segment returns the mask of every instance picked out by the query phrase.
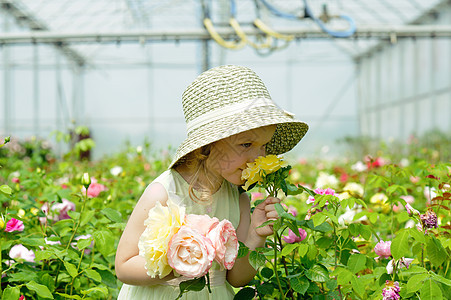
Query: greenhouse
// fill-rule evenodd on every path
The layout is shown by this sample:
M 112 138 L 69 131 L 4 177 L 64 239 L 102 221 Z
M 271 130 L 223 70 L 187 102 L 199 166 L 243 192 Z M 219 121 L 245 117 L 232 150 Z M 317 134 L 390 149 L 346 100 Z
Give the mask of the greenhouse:
M 149 1 L 141 0 L 0 0 L 0 299 L 440 299 L 451 299 L 451 282 L 451 0 L 185 0 Z

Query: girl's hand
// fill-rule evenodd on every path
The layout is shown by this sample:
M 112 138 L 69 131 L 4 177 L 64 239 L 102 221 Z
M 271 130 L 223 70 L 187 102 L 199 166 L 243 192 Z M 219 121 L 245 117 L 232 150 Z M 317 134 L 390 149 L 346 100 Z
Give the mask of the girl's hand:
M 250 228 L 254 230 L 257 235 L 261 237 L 266 237 L 273 234 L 273 230 L 272 225 L 267 225 L 263 227 L 257 228 L 265 222 L 269 220 L 275 220 L 279 218 L 278 214 L 275 209 L 274 204 L 276 203 L 280 203 L 280 199 L 273 197 L 267 197 L 265 201 L 256 206 L 252 214 L 251 219 L 251 226 Z

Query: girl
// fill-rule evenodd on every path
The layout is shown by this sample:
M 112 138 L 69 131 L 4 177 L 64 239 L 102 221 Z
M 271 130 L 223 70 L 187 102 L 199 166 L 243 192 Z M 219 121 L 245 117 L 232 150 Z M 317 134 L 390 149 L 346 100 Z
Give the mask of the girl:
M 244 185 L 241 175 L 247 164 L 259 156 L 284 153 L 292 149 L 306 133 L 308 126 L 304 123 L 294 119 L 293 115 L 279 108 L 275 105 L 261 79 L 250 69 L 238 66 L 219 66 L 203 73 L 184 91 L 182 101 L 187 127 L 187 138 L 180 146 L 170 167 L 149 185 L 138 202 L 131 215 L 119 243 L 116 255 L 116 271 L 118 279 L 124 283 L 119 295 L 118 299 L 175 299 L 179 293 L 178 284 L 188 278 L 176 277 L 171 274 L 161 279 L 149 277 L 146 273 L 144 258 L 139 255 L 139 239 L 145 228 L 144 223 L 149 211 L 158 201 L 164 206 L 168 199 L 185 206 L 187 214 L 205 214 L 220 219 L 227 219 L 235 226 L 238 239 L 251 249 L 263 247 L 267 236 L 273 233 L 271 226 L 259 227 L 264 222 L 278 217 L 273 204 L 281 201 L 277 198 L 269 197 L 255 208 L 251 217 L 250 208 L 250 200 L 247 194 L 239 191 L 239 186 Z M 211 295 L 206 288 L 199 292 L 188 292 L 183 299 L 233 299 L 234 293 L 231 286 L 238 287 L 245 285 L 255 276 L 256 272 L 250 265 L 247 257 L 237 259 L 231 271 L 221 270 L 215 262 L 210 270 Z

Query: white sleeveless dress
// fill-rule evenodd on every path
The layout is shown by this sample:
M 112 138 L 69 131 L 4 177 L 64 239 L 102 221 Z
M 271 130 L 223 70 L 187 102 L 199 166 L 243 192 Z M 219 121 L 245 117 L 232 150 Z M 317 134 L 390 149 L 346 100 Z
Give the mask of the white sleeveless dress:
M 189 185 L 179 173 L 173 169 L 169 169 L 163 173 L 153 181 L 162 184 L 166 190 L 169 198 L 177 204 L 185 205 L 187 214 L 197 214 L 201 215 L 206 214 L 212 217 L 216 217 L 220 220 L 227 219 L 237 228 L 240 220 L 239 199 L 238 187 L 224 180 L 219 190 L 213 195 L 213 199 L 211 205 L 204 205 L 194 202 L 189 196 Z M 180 281 L 189 279 L 181 277 L 172 280 L 168 280 L 165 285 L 137 286 L 123 284 L 117 300 L 144 300 L 148 299 L 157 300 L 169 300 L 176 299 L 180 291 L 178 286 Z M 206 287 L 201 291 L 197 292 L 191 291 L 183 295 L 182 299 L 187 300 L 228 300 L 233 299 L 234 295 L 233 289 L 226 280 L 226 270 L 220 270 L 219 264 L 214 262 L 209 272 L 210 276 L 211 294 Z

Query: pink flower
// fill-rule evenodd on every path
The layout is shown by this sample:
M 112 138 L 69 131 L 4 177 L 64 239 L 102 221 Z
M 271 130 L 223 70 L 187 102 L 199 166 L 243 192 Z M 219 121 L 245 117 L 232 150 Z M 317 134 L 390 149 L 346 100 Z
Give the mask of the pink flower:
M 307 234 L 307 233 L 304 229 L 300 228 L 298 228 L 300 237 L 298 237 L 290 228 L 288 231 L 288 236 L 282 236 L 282 239 L 286 242 L 291 244 L 294 243 L 300 242 L 306 238 Z
M 391 241 L 386 241 L 385 243 L 382 239 L 381 241 L 377 243 L 374 249 L 375 253 L 381 257 L 384 258 L 389 258 L 391 255 L 390 247 L 391 245 Z
M 215 260 L 223 267 L 228 270 L 232 269 L 236 259 L 238 253 L 239 245 L 235 230 L 231 222 L 227 220 L 223 220 L 208 233 L 208 237 L 211 241 L 216 252 Z
M 329 188 L 325 189 L 318 188 L 314 190 L 315 193 L 319 195 L 332 195 L 338 197 L 338 195 L 333 189 Z M 315 202 L 315 198 L 313 196 L 309 196 L 308 200 L 305 202 L 308 204 L 310 204 Z M 328 205 L 328 202 L 326 202 L 326 205 Z
M 410 176 L 410 178 L 409 178 L 411 182 L 415 184 L 419 182 L 420 181 L 420 177 L 416 176 Z
M 421 214 L 420 217 L 423 227 L 430 228 L 438 228 L 437 216 L 434 211 L 430 208 L 426 211 L 426 213 L 425 214 Z
M 215 257 L 215 250 L 210 240 L 195 230 L 194 230 L 187 226 L 182 226 L 178 232 L 173 236 L 169 243 L 169 248 L 167 254 L 168 264 L 178 273 L 189 278 L 196 278 L 204 276 L 210 268 Z
M 265 195 L 263 193 L 259 192 L 252 192 L 251 195 L 251 202 L 255 202 L 257 200 L 265 198 Z
M 66 199 L 62 199 L 62 203 L 54 203 L 56 204 L 52 205 L 51 210 L 55 211 L 59 213 L 59 215 L 57 218 L 58 220 L 69 219 L 70 219 L 70 215 L 69 217 L 68 212 L 69 210 L 74 211 L 75 211 L 75 204 L 72 202 Z
M 191 229 L 196 230 L 201 234 L 205 236 L 216 226 L 219 224 L 219 220 L 215 217 L 211 217 L 207 215 L 200 215 L 190 214 L 185 216 L 185 220 L 186 226 L 190 227 Z
M 298 213 L 297 209 L 293 206 L 289 206 L 288 209 L 288 211 L 287 212 L 291 214 L 295 217 L 299 214 Z
M 400 299 L 400 294 L 399 296 L 400 289 L 399 284 L 400 283 L 387 280 L 386 283 L 386 284 L 382 292 L 383 300 L 396 300 Z
M 24 230 L 24 226 L 23 222 L 14 218 L 12 218 L 7 222 L 5 230 L 7 232 L 22 231 Z
M 96 179 L 95 178 L 91 178 L 91 183 L 88 188 L 88 192 L 87 193 L 90 198 L 98 197 L 98 196 L 101 192 L 106 190 L 106 187 L 102 184 L 98 183 Z M 85 192 L 85 189 L 84 190 Z
M 10 180 L 14 183 L 20 183 L 20 179 L 16 177 L 14 177 Z
M 20 300 L 26 300 L 25 296 L 23 295 L 21 295 L 19 299 Z
M 405 206 L 405 207 L 409 215 L 413 214 L 420 215 L 419 211 L 415 209 L 408 203 Z
M 22 259 L 28 262 L 34 262 L 35 256 L 34 252 L 31 250 L 29 250 L 21 244 L 16 244 L 18 245 L 15 245 L 10 249 L 9 256 L 14 259 Z

